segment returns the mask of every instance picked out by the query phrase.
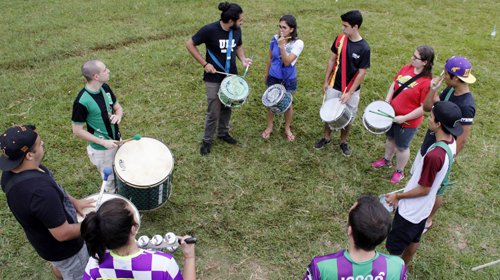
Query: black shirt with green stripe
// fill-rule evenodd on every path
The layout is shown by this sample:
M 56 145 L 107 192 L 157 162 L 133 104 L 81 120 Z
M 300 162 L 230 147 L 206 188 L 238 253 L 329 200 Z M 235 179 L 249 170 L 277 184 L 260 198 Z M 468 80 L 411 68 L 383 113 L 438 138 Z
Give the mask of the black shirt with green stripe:
M 110 87 L 104 83 L 99 91 L 95 92 L 90 90 L 85 86 L 79 93 L 73 104 L 72 123 L 77 124 L 87 124 L 87 131 L 98 138 L 108 140 L 120 140 L 120 133 L 118 128 L 118 124 L 111 124 L 108 113 L 114 114 L 113 106 L 117 104 L 117 100 Z M 89 142 L 91 147 L 97 150 L 106 150 L 106 148 L 93 142 Z

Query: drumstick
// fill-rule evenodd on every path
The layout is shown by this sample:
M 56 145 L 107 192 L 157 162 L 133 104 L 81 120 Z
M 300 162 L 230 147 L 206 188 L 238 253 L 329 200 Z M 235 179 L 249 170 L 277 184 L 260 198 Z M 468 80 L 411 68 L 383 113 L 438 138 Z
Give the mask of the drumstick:
M 390 117 L 390 118 L 394 119 L 395 117 L 383 111 L 379 110 L 378 111 L 380 112 L 386 116 L 386 117 Z M 405 122 L 403 122 L 404 124 L 409 125 L 409 123 Z
M 244 79 L 246 75 L 250 65 L 247 65 L 246 69 L 244 73 L 243 77 Z M 253 56 L 254 57 L 252 54 L 251 60 L 253 60 Z
M 472 268 L 472 271 L 477 271 L 475 270 L 481 269 L 485 267 L 490 266 L 492 265 L 500 262 L 500 260 L 496 260 L 498 261 L 495 261 L 479 266 Z
M 133 138 L 131 138 L 117 142 L 116 144 L 119 145 L 130 141 L 135 140 L 137 141 L 141 139 L 141 135 L 140 134 L 136 134 Z
M 227 75 L 232 75 L 236 76 L 236 74 L 232 74 L 218 71 L 215 71 L 215 73 L 217 73 Z
M 390 194 L 402 191 L 405 189 L 404 188 L 400 189 L 386 194 Z
M 442 77 L 444 73 L 445 70 L 443 70 L 439 76 L 440 77 Z M 434 87 L 435 85 L 436 84 L 432 84 L 431 87 Z
M 108 177 L 110 175 L 113 173 L 112 169 L 109 167 L 105 167 L 103 170 L 104 176 L 101 188 L 96 205 L 95 210 L 96 211 L 98 210 L 101 203 L 102 197 L 104 192 Z

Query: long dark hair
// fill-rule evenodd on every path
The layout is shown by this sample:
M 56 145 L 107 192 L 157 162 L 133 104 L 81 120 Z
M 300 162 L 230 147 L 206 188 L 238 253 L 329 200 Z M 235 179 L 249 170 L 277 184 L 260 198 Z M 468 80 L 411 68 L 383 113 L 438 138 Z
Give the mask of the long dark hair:
M 221 15 L 221 19 L 223 23 L 227 23 L 230 21 L 228 20 L 233 20 L 235 22 L 240 18 L 240 14 L 244 12 L 243 11 L 242 9 L 238 4 L 226 2 L 221 2 L 218 6 L 218 10 L 222 11 Z
M 422 76 L 424 77 L 433 78 L 432 72 L 432 68 L 434 63 L 434 52 L 433 48 L 427 45 L 422 45 L 417 48 L 417 50 L 420 54 L 421 61 L 426 61 L 427 63 L 422 71 Z
M 290 35 L 292 38 L 292 40 L 294 40 L 298 39 L 297 27 L 297 23 L 295 18 L 293 15 L 287 14 L 289 15 L 285 15 L 280 18 L 280 22 L 283 21 L 285 21 L 290 28 L 294 28 L 294 31 L 290 33 Z
M 102 204 L 96 213 L 95 211 L 88 214 L 81 225 L 81 234 L 87 245 L 89 253 L 93 258 L 98 259 L 99 265 L 103 262 L 106 250 L 107 249 L 113 250 L 124 246 L 128 243 L 130 236 L 130 231 L 132 226 L 138 225 L 134 219 L 134 215 L 127 207 L 128 203 L 124 200 L 119 198 L 114 198 Z

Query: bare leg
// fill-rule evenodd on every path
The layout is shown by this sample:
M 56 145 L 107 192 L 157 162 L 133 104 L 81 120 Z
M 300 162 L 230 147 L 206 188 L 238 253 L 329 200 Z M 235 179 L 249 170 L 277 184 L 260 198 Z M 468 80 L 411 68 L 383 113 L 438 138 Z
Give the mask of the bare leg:
M 331 136 L 331 130 L 329 126 L 327 126 L 329 125 L 325 123 L 325 133 L 324 137 L 326 140 L 330 140 Z
M 417 250 L 419 246 L 419 243 L 411 243 L 405 250 L 402 255 L 402 259 L 406 262 L 405 263 L 407 267 L 413 256 Z
M 429 227 L 432 223 L 432 218 L 437 211 L 440 207 L 442 203 L 443 199 L 444 196 L 436 196 L 436 199 L 434 205 L 430 214 L 426 222 L 425 227 Z
M 402 150 L 397 149 L 396 152 L 396 158 L 397 164 L 396 166 L 398 170 L 404 170 L 405 167 L 410 157 L 410 149 Z
M 349 133 L 351 126 L 350 122 L 345 128 L 341 130 L 341 138 L 340 143 L 344 143 L 347 142 L 347 137 Z
M 273 124 L 274 116 L 268 109 L 267 111 L 267 120 L 268 124 L 266 130 L 264 132 L 265 134 L 269 134 L 271 133 L 273 129 Z
M 291 125 L 293 110 L 293 105 L 291 105 L 289 109 L 284 113 L 285 119 L 285 133 L 287 136 L 288 137 L 289 135 L 293 135 L 291 131 L 290 125 Z M 295 138 L 293 137 L 289 137 L 289 139 L 293 140 Z
M 385 155 L 384 157 L 389 160 L 393 157 L 395 152 L 396 152 L 395 144 L 395 140 L 393 139 L 388 139 L 386 140 L 385 151 Z
M 56 267 L 52 266 L 53 273 L 54 273 L 57 280 L 63 280 L 63 277 L 61 273 Z

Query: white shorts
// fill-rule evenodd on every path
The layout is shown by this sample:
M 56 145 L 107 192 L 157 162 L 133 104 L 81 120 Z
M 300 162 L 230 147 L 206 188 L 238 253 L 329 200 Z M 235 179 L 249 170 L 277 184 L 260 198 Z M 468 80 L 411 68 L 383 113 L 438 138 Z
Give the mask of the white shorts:
M 90 161 L 96 166 L 101 174 L 101 177 L 104 178 L 103 168 L 107 167 L 112 168 L 115 155 L 118 148 L 107 150 L 97 150 L 91 147 L 92 146 L 87 146 L 87 150 Z M 113 172 L 112 174 L 108 176 L 107 183 L 105 187 L 106 191 L 109 192 L 114 193 L 116 189 L 114 174 Z
M 354 121 L 358 107 L 358 106 L 360 99 L 360 90 L 358 90 L 354 92 L 349 101 L 346 105 L 351 109 L 352 113 L 352 117 L 350 123 L 352 124 Z M 340 98 L 342 94 L 342 92 L 332 88 L 333 87 L 328 87 L 326 94 L 325 101 L 325 102 L 330 99 L 335 98 Z

